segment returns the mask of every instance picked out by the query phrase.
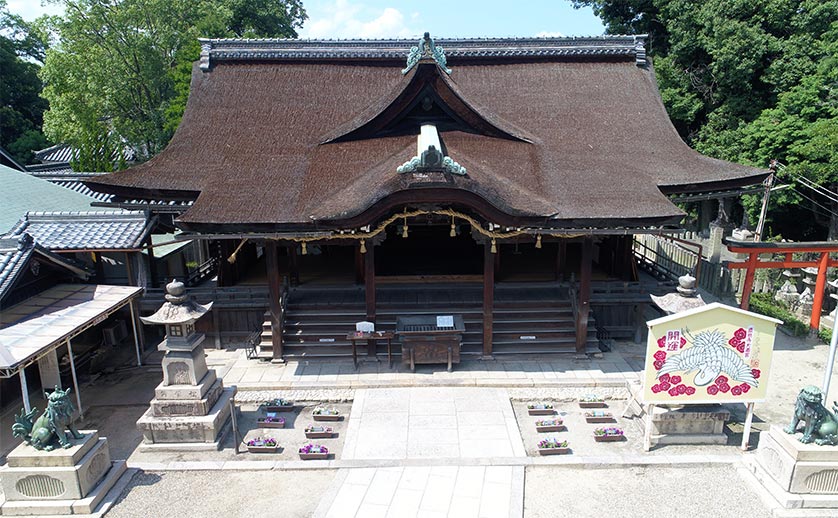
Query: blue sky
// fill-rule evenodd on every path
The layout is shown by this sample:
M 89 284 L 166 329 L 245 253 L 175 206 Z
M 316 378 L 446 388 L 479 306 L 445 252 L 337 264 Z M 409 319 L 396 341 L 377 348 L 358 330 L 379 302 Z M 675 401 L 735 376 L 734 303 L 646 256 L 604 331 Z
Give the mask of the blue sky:
M 435 37 L 475 37 L 600 35 L 604 31 L 601 21 L 588 9 L 574 10 L 568 0 L 528 0 L 516 3 L 512 2 L 466 0 L 429 0 L 419 1 L 375 0 L 302 0 L 309 17 L 300 33 L 300 37 L 321 38 L 365 38 L 418 37 L 427 30 Z M 61 14 L 62 8 L 52 5 L 41 6 L 39 0 L 8 0 L 8 9 L 26 19 L 32 19 L 43 13 Z

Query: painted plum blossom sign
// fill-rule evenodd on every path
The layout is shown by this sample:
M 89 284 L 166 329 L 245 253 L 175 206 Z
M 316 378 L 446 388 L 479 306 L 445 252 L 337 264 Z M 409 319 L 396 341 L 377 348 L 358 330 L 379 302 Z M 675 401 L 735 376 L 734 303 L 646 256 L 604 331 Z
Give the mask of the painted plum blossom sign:
M 643 398 L 645 402 L 659 404 L 676 404 L 734 402 L 756 402 L 764 399 L 777 326 L 781 321 L 718 303 L 713 304 L 646 322 L 649 329 L 647 347 Z

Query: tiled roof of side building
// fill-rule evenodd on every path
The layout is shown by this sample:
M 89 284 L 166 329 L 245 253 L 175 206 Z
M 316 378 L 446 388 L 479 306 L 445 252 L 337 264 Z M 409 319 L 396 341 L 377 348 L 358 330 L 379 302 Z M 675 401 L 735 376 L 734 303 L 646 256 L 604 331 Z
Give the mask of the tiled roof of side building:
M 32 235 L 39 244 L 52 251 L 82 250 L 127 250 L 140 248 L 151 230 L 151 226 L 143 212 L 133 212 L 89 211 L 85 212 L 28 212 L 11 231 L 10 236 L 17 236 L 25 233 Z
M 434 41 L 446 55 L 405 64 L 409 50 L 421 44 L 413 40 L 306 41 L 302 40 L 204 40 L 201 62 L 193 69 L 192 89 L 182 122 L 168 147 L 150 161 L 118 173 L 85 181 L 94 189 L 124 197 L 196 200 L 177 221 L 191 229 L 219 227 L 294 229 L 325 228 L 356 220 L 388 197 L 444 188 L 483 201 L 514 220 L 559 228 L 640 227 L 677 223 L 683 214 L 663 193 L 697 192 L 758 183 L 769 171 L 706 157 L 689 148 L 679 137 L 665 111 L 640 37 L 626 36 L 591 38 L 459 39 Z M 468 174 L 435 181 L 395 171 L 415 156 L 422 108 L 439 119 L 439 137 L 447 157 L 466 168 Z
M 50 252 L 40 245 L 28 234 L 23 233 L 19 235 L 0 237 L 0 300 L 1 302 L 14 285 L 15 281 L 27 265 L 31 257 L 35 254 L 50 262 L 63 266 L 85 280 L 90 275 L 81 266 L 67 259 Z

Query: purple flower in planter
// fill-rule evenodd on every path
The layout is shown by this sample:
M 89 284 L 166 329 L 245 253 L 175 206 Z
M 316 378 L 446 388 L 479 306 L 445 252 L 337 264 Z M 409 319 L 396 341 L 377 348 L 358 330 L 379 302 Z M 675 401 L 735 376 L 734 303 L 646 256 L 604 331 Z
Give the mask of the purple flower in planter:
M 594 430 L 594 436 L 620 436 L 624 434 L 623 430 L 619 428 L 613 427 L 606 428 L 598 428 Z
M 564 448 L 568 447 L 568 441 L 560 441 L 554 437 L 550 437 L 540 441 L 538 444 L 539 449 Z
M 247 446 L 258 447 L 276 447 L 277 443 L 276 439 L 269 437 L 264 438 L 260 437 L 255 438 L 247 441 Z
M 321 453 L 328 454 L 328 448 L 324 446 L 309 443 L 299 449 L 299 453 L 307 454 L 310 453 Z

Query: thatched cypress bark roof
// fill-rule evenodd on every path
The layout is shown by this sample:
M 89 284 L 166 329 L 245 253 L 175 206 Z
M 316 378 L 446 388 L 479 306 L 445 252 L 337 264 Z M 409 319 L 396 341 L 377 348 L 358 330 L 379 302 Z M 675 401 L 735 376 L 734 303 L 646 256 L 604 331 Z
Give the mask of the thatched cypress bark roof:
M 664 109 L 641 42 L 633 37 L 473 40 L 438 40 L 448 57 L 451 75 L 427 59 L 403 75 L 404 59 L 413 41 L 212 40 L 204 42 L 204 57 L 194 70 L 190 99 L 180 127 L 168 147 L 151 161 L 88 183 L 93 189 L 133 198 L 149 197 L 198 198 L 178 221 L 192 229 L 272 229 L 338 226 L 357 219 L 399 192 L 400 199 L 410 199 L 404 191 L 433 190 L 441 201 L 459 193 L 477 197 L 513 221 L 528 221 L 551 227 L 608 226 L 649 226 L 676 222 L 683 213 L 662 194 L 754 184 L 768 172 L 706 157 L 689 148 L 678 136 Z M 415 155 L 424 98 L 434 106 L 425 110 L 437 125 L 445 154 L 466 168 L 467 176 L 398 174 L 395 169 Z

